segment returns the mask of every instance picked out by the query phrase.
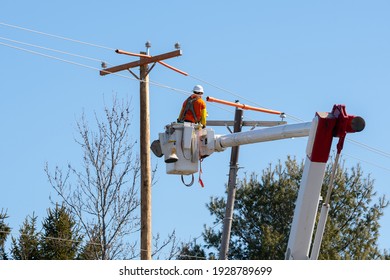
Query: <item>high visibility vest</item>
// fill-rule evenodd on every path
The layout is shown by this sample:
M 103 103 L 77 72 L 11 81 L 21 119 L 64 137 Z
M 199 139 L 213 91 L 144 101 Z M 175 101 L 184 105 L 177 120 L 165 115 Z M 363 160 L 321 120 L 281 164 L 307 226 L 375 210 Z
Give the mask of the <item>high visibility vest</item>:
M 197 100 L 198 100 L 197 98 L 193 98 L 189 97 L 190 98 L 187 98 L 185 106 L 181 111 L 181 113 L 178 119 L 181 122 L 185 121 L 185 117 L 188 111 L 190 111 L 192 114 L 194 118 L 195 122 L 196 123 L 200 122 L 200 119 L 198 119 L 197 115 L 195 112 L 194 105 L 193 103 Z

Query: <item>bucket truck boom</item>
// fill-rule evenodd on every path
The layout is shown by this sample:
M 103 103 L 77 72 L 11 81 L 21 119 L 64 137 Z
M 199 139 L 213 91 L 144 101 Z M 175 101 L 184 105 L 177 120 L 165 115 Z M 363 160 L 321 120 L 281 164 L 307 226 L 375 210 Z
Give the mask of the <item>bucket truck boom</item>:
M 214 130 L 209 128 L 202 129 L 199 125 L 188 123 L 171 123 L 165 127 L 165 132 L 159 134 L 159 139 L 152 144 L 152 151 L 159 157 L 164 156 L 167 174 L 189 175 L 198 172 L 199 160 L 208 156 L 215 152 L 222 152 L 228 147 L 296 137 L 302 137 L 309 136 L 306 151 L 306 157 L 304 169 L 297 200 L 286 253 L 286 259 L 309 259 L 309 253 L 319 201 L 320 193 L 325 171 L 326 164 L 330 153 L 333 137 L 341 138 L 341 149 L 346 133 L 360 132 L 365 128 L 365 121 L 360 117 L 347 115 L 344 105 L 334 105 L 332 112 L 316 113 L 313 121 L 295 124 L 288 124 L 225 135 L 215 135 Z

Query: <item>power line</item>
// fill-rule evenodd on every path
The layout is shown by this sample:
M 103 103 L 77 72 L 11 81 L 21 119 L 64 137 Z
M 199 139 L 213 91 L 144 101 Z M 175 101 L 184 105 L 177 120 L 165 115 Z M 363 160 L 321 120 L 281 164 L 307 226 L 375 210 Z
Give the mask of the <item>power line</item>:
M 30 32 L 55 38 L 69 41 L 77 43 L 95 47 L 113 51 L 116 49 L 108 47 L 91 43 L 62 36 L 52 34 L 23 27 L 5 23 L 4 22 L 0 22 L 0 26 L 1 25 L 22 30 Z M 194 79 L 200 81 L 220 90 L 228 93 L 234 96 L 242 99 L 247 101 L 260 107 L 264 107 L 253 101 L 224 88 L 221 87 L 213 83 L 204 80 L 200 78 L 193 75 L 187 75 Z M 287 113 L 285 115 L 289 118 L 296 121 L 304 121 Z
M 368 161 L 360 159 L 360 158 L 353 156 L 349 154 L 343 153 L 344 156 L 352 158 L 359 161 L 359 162 L 363 162 L 376 167 L 384 170 L 390 172 L 390 168 L 385 167 L 373 162 Z
M 36 235 L 24 233 L 19 233 L 20 236 L 25 236 L 31 238 L 39 238 L 47 240 L 51 240 L 63 242 L 76 243 L 81 243 L 85 242 L 86 244 L 87 245 L 102 246 L 102 244 L 94 242 L 89 241 L 77 240 L 63 238 L 57 237 L 45 236 L 41 233 L 39 233 Z M 0 233 L 5 234 L 15 234 L 11 231 L 0 230 Z M 185 255 L 178 255 L 181 256 L 191 257 L 193 258 L 206 259 L 204 258 L 195 256 Z M 133 257 L 136 257 L 140 255 L 140 254 L 137 255 Z M 169 254 L 164 254 L 167 255 Z
M 53 52 L 55 52 L 67 55 L 85 59 L 100 62 L 104 61 L 103 60 L 89 57 L 72 53 L 67 52 L 50 48 L 45 47 L 37 45 L 19 41 L 3 37 L 0 37 L 1 40 L 5 40 L 6 41 L 23 45 L 27 46 L 41 49 Z
M 0 25 L 1 25 L 26 31 L 59 39 L 81 44 L 113 51 L 116 49 L 104 46 L 70 38 L 62 36 L 52 34 L 6 23 L 0 21 Z M 38 55 L 57 60 L 67 63 L 91 69 L 100 71 L 100 69 L 83 64 L 63 59 L 45 54 L 22 48 L 3 43 L 0 42 L 0 44 L 6 46 Z M 187 75 L 190 77 L 203 83 L 205 83 L 221 91 L 225 92 L 229 94 L 247 101 L 260 107 L 264 107 L 259 104 L 243 96 L 233 92 L 215 84 L 200 78 L 193 75 Z M 10 41 L 30 46 L 74 56 L 92 60 L 97 61 L 101 61 L 101 60 L 61 51 L 40 46 L 30 44 L 6 38 L 0 37 L 1 39 Z M 367 150 L 388 158 L 390 158 L 390 153 L 384 151 L 354 140 L 348 139 L 346 140 Z M 153 85 L 164 88 L 181 93 L 187 95 L 193 94 L 191 92 L 184 90 L 179 89 L 163 84 L 151 81 L 148 82 Z M 287 117 L 293 120 L 301 122 L 303 120 L 295 116 L 286 113 Z M 131 77 L 115 73 L 112 74 L 114 75 L 128 79 L 137 80 Z M 220 109 L 230 112 L 229 110 L 216 106 Z
M 370 151 L 385 157 L 390 158 L 390 153 L 384 151 L 373 147 L 362 143 L 351 139 L 346 139 L 350 142 L 366 149 Z
M 83 41 L 70 38 L 52 34 L 35 30 L 23 27 L 5 23 L 4 22 L 0 22 L 0 26 L 1 25 L 13 28 L 30 32 L 51 37 L 68 41 L 85 45 L 91 46 L 108 50 L 112 51 L 116 50 L 114 48 L 110 48 L 105 46 L 95 44 L 86 42 Z
M 99 68 L 76 62 L 69 60 L 46 54 L 28 49 L 1 42 L 0 41 L 0 45 L 6 46 L 10 48 L 36 55 L 51 59 L 70 64 L 78 66 L 97 71 L 102 70 Z M 160 83 L 153 81 L 149 80 L 149 83 L 152 85 L 170 90 L 183 94 L 187 96 L 192 94 L 192 92 L 185 90 L 180 89 Z M 92 58 L 85 57 L 75 54 L 65 52 L 40 46 L 30 44 L 17 41 L 16 42 L 26 45 L 61 53 L 90 59 L 90 60 L 101 61 L 96 59 Z M 127 79 L 139 81 L 139 79 L 132 77 L 116 73 L 110 73 L 113 75 Z M 212 105 L 228 112 L 232 112 L 232 111 L 214 104 Z M 14 41 L 13 39 L 7 39 L 10 41 Z M 4 37 L 0 37 L 1 40 Z
M 12 45 L 6 43 L 0 42 L 0 45 L 6 46 L 11 48 L 26 52 L 44 57 L 56 60 L 70 64 L 71 64 L 94 70 L 101 70 L 97 68 L 76 62 L 60 58 L 50 55 L 42 53 L 27 49 L 19 47 Z M 121 75 L 117 75 L 127 78 L 136 80 L 133 78 L 127 76 Z
M 67 52 L 55 49 L 28 43 L 15 40 L 3 37 L 0 37 L 0 39 L 15 43 L 37 48 L 67 55 L 99 62 L 103 61 L 102 59 L 98 59 L 85 56 Z M 58 60 L 63 62 L 91 69 L 100 71 L 101 69 L 83 64 L 49 55 L 23 48 L 4 43 L 0 42 L 2 45 L 19 50 L 31 53 L 37 55 L 52 59 Z M 159 87 L 175 91 L 181 93 L 188 96 L 192 94 L 192 92 L 172 87 L 167 85 L 152 81 L 148 81 L 152 84 Z M 212 105 L 222 110 L 232 113 L 233 111 L 217 105 L 213 103 Z M 128 76 L 118 74 L 116 75 L 125 78 L 129 78 L 133 80 L 138 80 Z M 111 74 L 116 74 L 115 72 Z
M 40 56 L 67 63 L 97 71 L 102 70 L 99 68 L 76 62 L 60 58 L 50 55 L 31 50 L 0 42 L 0 44 L 11 48 L 26 52 Z M 354 140 L 348 139 L 346 140 L 367 150 L 388 158 L 390 158 L 390 153 L 384 151 L 370 146 Z M 22 44 L 52 51 L 70 55 L 84 58 L 96 61 L 100 61 L 100 60 L 93 58 L 86 57 L 79 55 L 39 46 L 26 43 L 9 39 L 0 36 L 0 39 L 4 39 Z M 180 89 L 156 82 L 150 80 L 149 83 L 152 85 L 174 91 L 183 94 L 187 96 L 192 94 L 192 92 L 185 90 Z M 227 92 L 237 97 L 242 97 L 218 86 L 211 83 L 207 82 L 208 84 L 219 89 Z M 132 80 L 137 80 L 136 78 L 116 73 L 112 73 L 112 75 Z M 231 113 L 234 112 L 223 107 L 211 104 L 221 110 Z M 302 120 L 289 114 L 290 117 L 300 121 Z M 254 102 L 250 102 L 259 106 L 262 106 Z M 197 78 L 195 78 L 204 82 L 206 81 Z M 244 98 L 248 101 L 249 99 Z
M 32 54 L 48 58 L 59 61 L 78 66 L 97 71 L 98 71 L 102 70 L 99 68 L 76 62 L 69 60 L 64 59 L 54 56 L 35 51 L 20 47 L 1 42 L 0 41 L 0 45 L 6 46 L 14 49 L 26 52 Z M 149 83 L 155 86 L 161 87 L 164 88 L 183 93 L 192 94 L 191 92 L 184 90 L 179 89 L 166 85 L 157 82 L 149 81 Z M 139 81 L 140 80 L 133 77 L 132 77 L 116 73 L 112 73 L 112 75 L 128 79 L 133 80 Z
M 51 240 L 55 240 L 59 241 L 75 243 L 81 243 L 85 241 L 75 240 L 69 239 L 56 237 L 46 236 L 42 235 L 42 233 L 39 233 L 36 235 L 28 234 L 24 233 L 20 233 L 19 232 L 20 236 L 24 236 L 32 238 L 34 238 L 38 237 L 37 235 L 39 235 L 40 238 Z M 89 245 L 101 246 L 102 244 L 94 242 L 91 242 L 87 241 L 86 243 Z M 8 234 L 12 234 L 12 231 L 8 231 L 0 230 L 0 233 Z
M 52 34 L 40 31 L 15 25 L 9 24 L 0 21 L 0 25 L 22 30 L 30 32 L 55 38 L 73 42 L 86 45 L 113 51 L 116 49 L 108 47 L 91 43 L 62 36 Z M 264 107 L 257 103 L 250 100 L 244 97 L 233 92 L 216 85 L 213 83 L 204 80 L 198 77 L 192 75 L 188 75 L 192 78 L 196 80 L 200 81 L 220 90 L 228 93 L 234 96 L 248 101 L 253 104 L 255 104 L 260 107 Z M 294 117 L 287 114 L 285 115 L 294 119 Z M 167 88 L 172 89 L 171 87 L 164 86 L 162 86 Z M 53 51 L 53 48 L 49 50 Z M 61 51 L 56 51 L 59 52 Z M 300 119 L 295 119 L 298 120 Z

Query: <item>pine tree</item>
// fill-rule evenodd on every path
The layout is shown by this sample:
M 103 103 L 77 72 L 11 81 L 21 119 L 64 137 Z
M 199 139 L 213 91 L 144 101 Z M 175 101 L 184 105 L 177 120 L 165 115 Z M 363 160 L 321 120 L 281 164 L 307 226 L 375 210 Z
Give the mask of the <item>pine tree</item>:
M 195 239 L 193 243 L 182 244 L 181 250 L 177 258 L 177 260 L 202 260 L 206 259 L 206 255 L 204 251 L 201 247 L 200 245 L 196 244 L 196 243 Z
M 36 227 L 37 218 L 33 213 L 32 217 L 27 216 L 25 220 L 19 231 L 20 235 L 18 239 L 12 238 L 11 252 L 13 259 L 18 260 L 37 260 L 41 259 L 41 255 L 39 249 L 39 234 Z
M 374 182 L 370 176 L 364 177 L 361 167 L 358 165 L 348 170 L 341 167 L 337 169 L 335 180 L 335 188 L 332 193 L 331 200 L 331 209 L 326 226 L 327 233 L 324 236 L 321 248 L 321 253 L 319 257 L 322 259 L 356 259 L 358 260 L 383 258 L 385 254 L 380 252 L 377 244 L 380 226 L 379 220 L 383 213 L 384 208 L 389 205 L 389 201 L 386 200 L 385 196 L 380 197 L 375 203 L 373 199 L 376 195 L 374 188 Z M 329 182 L 330 166 L 328 165 L 327 175 L 325 179 L 325 185 Z M 325 195 L 326 185 L 322 190 L 323 194 Z
M 76 259 L 77 255 L 82 239 L 77 230 L 75 221 L 68 210 L 63 206 L 59 207 L 57 204 L 54 210 L 48 208 L 48 215 L 43 224 L 43 230 L 40 242 L 42 258 L 48 260 L 67 260 Z
M 284 259 L 296 200 L 303 169 L 303 163 L 299 164 L 296 160 L 288 157 L 283 166 L 281 162 L 264 170 L 260 179 L 254 174 L 240 181 L 237 189 L 229 252 L 229 259 Z M 377 244 L 380 226 L 379 220 L 389 203 L 384 196 L 379 198 L 374 204 L 373 200 L 376 195 L 374 191 L 374 183 L 370 176 L 365 177 L 359 165 L 348 170 L 339 165 L 336 172 L 335 185 L 331 197 L 331 207 L 320 252 L 319 259 L 379 259 L 388 258 L 388 254 L 380 251 Z M 219 223 L 223 220 L 226 204 L 225 198 L 212 198 L 207 206 L 211 214 L 215 216 L 215 223 Z M 204 235 L 207 249 L 219 249 L 222 232 L 206 227 Z M 326 197 L 327 184 L 330 178 L 331 166 L 328 164 L 322 190 L 322 196 Z
M 102 255 L 101 246 L 100 233 L 99 235 L 98 227 L 95 226 L 88 235 L 90 239 L 91 240 L 87 241 L 86 245 L 82 247 L 81 251 L 78 257 L 78 259 L 85 260 L 96 260 L 100 259 Z

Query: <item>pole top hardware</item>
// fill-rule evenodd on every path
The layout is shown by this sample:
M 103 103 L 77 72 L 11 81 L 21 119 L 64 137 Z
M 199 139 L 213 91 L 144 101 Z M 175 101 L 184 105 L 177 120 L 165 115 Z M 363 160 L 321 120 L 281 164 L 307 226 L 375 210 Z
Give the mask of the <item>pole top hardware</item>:
M 118 49 L 115 50 L 116 53 L 121 54 L 138 57 L 140 58 L 139 60 L 124 64 L 108 68 L 105 68 L 100 71 L 100 75 L 103 76 L 136 67 L 152 63 L 158 63 L 170 69 L 183 75 L 188 76 L 188 73 L 174 67 L 162 61 L 163 60 L 183 55 L 181 49 L 177 49 L 174 51 L 154 56 L 149 55 L 149 48 L 151 47 L 151 43 L 148 41 L 144 44 L 148 51 L 145 53 L 139 53 L 141 54 L 126 51 Z

